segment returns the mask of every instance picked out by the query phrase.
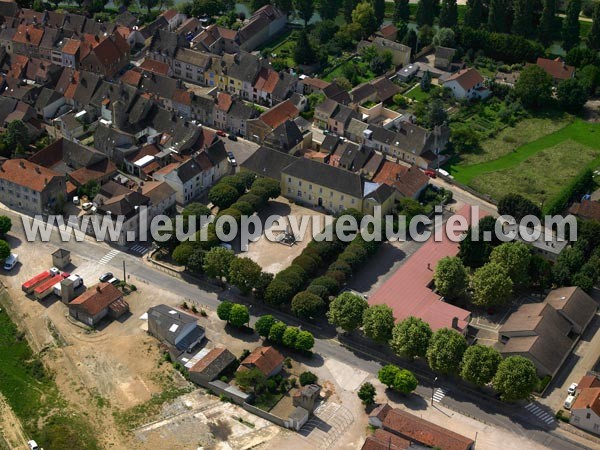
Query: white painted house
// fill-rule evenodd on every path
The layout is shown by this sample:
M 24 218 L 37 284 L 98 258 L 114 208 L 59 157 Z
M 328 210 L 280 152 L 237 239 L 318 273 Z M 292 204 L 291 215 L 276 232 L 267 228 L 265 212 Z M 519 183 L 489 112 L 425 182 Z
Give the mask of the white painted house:
M 491 95 L 491 91 L 486 87 L 484 85 L 484 79 L 480 73 L 474 68 L 468 68 L 459 71 L 443 79 L 442 83 L 445 88 L 449 88 L 452 92 L 455 98 L 460 99 L 477 100 L 481 100 L 485 99 Z

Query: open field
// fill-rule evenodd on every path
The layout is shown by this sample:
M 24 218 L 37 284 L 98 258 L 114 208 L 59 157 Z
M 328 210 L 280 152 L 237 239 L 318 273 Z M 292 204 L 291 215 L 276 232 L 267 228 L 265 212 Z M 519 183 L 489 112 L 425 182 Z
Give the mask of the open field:
M 421 87 L 417 83 L 417 85 L 405 93 L 403 95 L 408 98 L 412 99 L 416 101 L 422 101 L 426 100 L 429 96 L 429 93 L 422 91 Z
M 552 133 L 530 142 L 499 158 L 465 167 L 457 166 L 450 168 L 455 179 L 495 198 L 499 198 L 510 192 L 520 193 L 538 203 L 543 203 L 551 200 L 553 196 L 584 168 L 597 166 L 600 162 L 600 125 L 588 123 L 581 120 L 576 121 Z
M 495 137 L 481 141 L 481 151 L 474 153 L 466 153 L 461 156 L 460 166 L 466 167 L 472 165 L 494 160 L 502 157 L 514 151 L 523 145 L 555 132 L 559 130 L 572 122 L 572 118 L 568 116 L 561 118 L 526 118 L 520 121 L 513 127 L 508 127 L 499 132 Z

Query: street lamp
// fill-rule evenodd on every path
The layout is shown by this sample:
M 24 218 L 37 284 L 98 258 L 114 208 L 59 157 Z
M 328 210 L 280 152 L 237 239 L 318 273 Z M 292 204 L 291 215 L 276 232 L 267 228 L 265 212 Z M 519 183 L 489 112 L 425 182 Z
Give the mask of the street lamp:
M 436 381 L 437 383 L 438 377 L 435 377 L 433 381 L 432 389 L 431 404 L 433 406 L 434 399 L 435 385 Z

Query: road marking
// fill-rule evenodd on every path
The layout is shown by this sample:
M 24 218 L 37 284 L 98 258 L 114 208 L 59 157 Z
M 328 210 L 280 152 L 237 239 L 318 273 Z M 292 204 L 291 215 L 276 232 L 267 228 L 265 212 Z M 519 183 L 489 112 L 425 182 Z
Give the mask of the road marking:
M 112 259 L 120 253 L 118 250 L 112 250 L 104 256 L 98 261 L 99 264 L 104 265 L 111 261 Z
M 440 403 L 445 396 L 447 392 L 448 391 L 442 388 L 436 388 L 433 395 L 433 400 L 436 402 Z
M 541 406 L 536 404 L 532 402 L 532 403 L 527 404 L 524 408 L 533 415 L 539 420 L 549 425 L 555 422 L 554 416 L 544 410 Z
M 138 244 L 132 246 L 128 249 L 132 252 L 141 255 L 145 254 L 148 250 L 149 249 L 145 246 Z

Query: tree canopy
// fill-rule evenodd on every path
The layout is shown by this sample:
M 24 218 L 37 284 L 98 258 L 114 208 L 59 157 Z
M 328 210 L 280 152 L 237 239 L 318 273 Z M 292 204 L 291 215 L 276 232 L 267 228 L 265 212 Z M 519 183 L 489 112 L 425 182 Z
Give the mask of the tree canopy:
M 392 331 L 392 338 L 390 344 L 395 353 L 401 356 L 413 359 L 417 357 L 425 357 L 430 341 L 432 334 L 430 326 L 420 318 L 412 317 L 408 317 L 395 325 Z
M 536 65 L 529 65 L 522 70 L 520 76 L 515 85 L 514 90 L 515 96 L 522 102 L 525 107 L 534 109 L 542 107 L 548 104 L 551 98 L 552 82 L 552 78 L 540 67 Z
M 483 307 L 492 307 L 505 305 L 512 295 L 513 289 L 513 283 L 505 267 L 495 262 L 489 262 L 475 271 L 471 281 L 473 293 L 473 304 Z
M 463 356 L 461 364 L 461 370 L 460 374 L 462 378 L 476 385 L 482 386 L 490 382 L 495 375 L 502 358 L 499 352 L 492 347 L 484 345 L 478 344 L 468 347 Z
M 368 306 L 367 301 L 361 296 L 348 292 L 344 292 L 332 301 L 327 316 L 330 323 L 341 328 L 346 332 L 350 332 L 358 328 L 362 325 L 363 315 Z
M 427 350 L 427 360 L 432 370 L 444 374 L 455 374 L 459 372 L 460 364 L 464 353 L 467 348 L 467 343 L 465 337 L 456 331 L 448 328 L 443 328 L 438 330 L 432 335 L 430 344 Z
M 437 262 L 434 273 L 434 281 L 436 290 L 443 296 L 452 299 L 461 296 L 465 291 L 467 284 L 468 274 L 460 258 L 456 257 L 444 257 Z
M 364 310 L 363 317 L 363 330 L 366 336 L 380 343 L 386 343 L 391 339 L 393 327 L 395 322 L 392 309 L 383 303 L 382 305 L 371 306 Z
M 533 363 L 528 359 L 521 356 L 511 356 L 501 361 L 492 382 L 494 389 L 500 393 L 502 399 L 506 401 L 514 401 L 528 398 L 538 383 L 537 371 Z
M 490 262 L 499 264 L 505 269 L 514 284 L 526 285 L 529 281 L 528 270 L 531 258 L 531 252 L 529 246 L 522 242 L 506 242 L 494 248 L 490 255 Z

